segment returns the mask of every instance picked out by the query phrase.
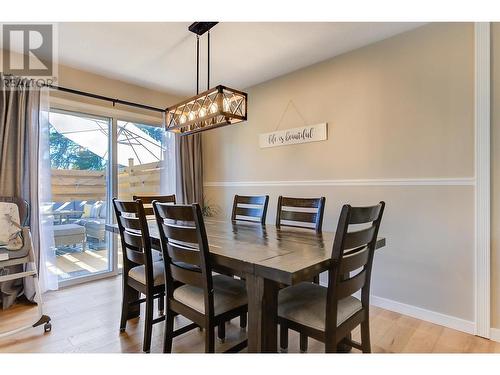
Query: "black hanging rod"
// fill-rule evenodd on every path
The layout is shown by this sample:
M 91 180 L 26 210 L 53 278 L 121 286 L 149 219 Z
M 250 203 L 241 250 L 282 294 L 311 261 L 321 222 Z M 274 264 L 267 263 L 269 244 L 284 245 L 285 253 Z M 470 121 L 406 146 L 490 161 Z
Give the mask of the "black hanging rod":
M 113 105 L 117 104 L 139 108 L 147 110 L 165 113 L 165 109 L 155 107 L 122 100 L 82 91 L 64 87 L 52 85 L 46 85 L 46 87 L 59 91 L 77 95 L 84 96 L 100 100 L 112 102 Z
M 204 33 L 208 31 L 217 24 L 219 23 L 217 22 L 193 22 L 188 28 L 188 30 L 198 35 L 199 36 L 203 35 Z

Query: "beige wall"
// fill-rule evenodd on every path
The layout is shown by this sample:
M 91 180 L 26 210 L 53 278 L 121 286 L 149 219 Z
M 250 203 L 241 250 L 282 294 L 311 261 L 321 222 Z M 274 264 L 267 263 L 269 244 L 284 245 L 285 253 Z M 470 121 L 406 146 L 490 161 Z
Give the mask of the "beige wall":
M 119 99 L 138 103 L 160 108 L 164 108 L 175 103 L 180 98 L 165 92 L 158 91 L 132 84 L 122 81 L 109 78 L 89 72 L 76 69 L 66 66 L 60 65 L 58 71 L 58 85 L 79 90 Z M 73 95 L 58 92 L 53 95 L 109 107 L 113 107 L 111 103 Z M 155 112 L 138 110 L 132 107 L 116 105 L 116 108 L 148 114 L 148 115 L 162 117 Z
M 245 124 L 204 133 L 204 170 L 208 202 L 221 206 L 221 213 L 228 217 L 233 194 L 267 194 L 271 196 L 268 223 L 274 222 L 277 195 L 310 196 L 324 195 L 327 199 L 324 230 L 334 230 L 342 203 L 365 204 L 386 200 L 387 208 L 381 231 L 388 241 L 388 246 L 378 252 L 374 268 L 373 291 L 374 295 L 469 321 L 474 319 L 474 189 L 470 184 L 442 185 L 435 178 L 474 178 L 474 37 L 472 24 L 431 24 L 248 89 L 249 97 L 249 121 Z M 273 131 L 276 127 L 285 107 L 291 99 L 309 124 L 329 122 L 329 139 L 323 142 L 263 149 L 258 147 L 258 134 Z M 401 182 L 415 178 L 430 179 L 429 185 L 369 186 L 337 186 L 334 181 L 327 186 L 318 186 L 313 180 L 378 179 L 396 179 Z M 291 109 L 284 117 L 280 129 L 303 126 L 301 117 Z M 298 186 L 281 182 L 293 180 L 312 181 L 308 186 Z M 246 182 L 264 182 L 262 186 L 249 186 Z M 266 186 L 266 181 L 278 182 L 279 186 Z
M 491 237 L 492 255 L 491 268 L 492 288 L 491 286 L 492 327 L 500 328 L 500 201 L 499 197 L 500 191 L 500 47 L 500 23 L 492 23 L 492 39 L 491 43 L 492 49 L 491 53 L 492 61 L 492 83 L 491 87 L 492 91 L 492 105 L 491 109 L 492 113 L 491 150 L 491 177 L 492 181 L 491 200 Z

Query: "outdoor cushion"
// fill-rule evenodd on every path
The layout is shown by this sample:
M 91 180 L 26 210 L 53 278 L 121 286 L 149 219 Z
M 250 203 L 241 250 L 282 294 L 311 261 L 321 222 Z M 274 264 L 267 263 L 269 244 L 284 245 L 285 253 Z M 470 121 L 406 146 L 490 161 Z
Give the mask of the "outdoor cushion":
M 96 226 L 102 226 L 103 229 L 105 224 L 105 219 L 95 218 L 82 218 L 80 219 L 79 219 L 74 223 L 83 226 L 93 225 Z
M 321 331 L 325 331 L 327 288 L 310 282 L 303 282 L 283 289 L 279 292 L 278 303 L 278 315 L 289 320 Z M 349 296 L 339 301 L 337 311 L 337 327 L 362 308 L 361 301 L 353 296 Z
M 83 209 L 83 213 L 81 217 L 84 218 L 89 218 L 91 216 L 91 212 L 92 206 L 91 204 L 84 204 Z
M 156 286 L 164 284 L 164 266 L 163 261 L 157 261 L 153 263 L 153 272 L 154 286 Z M 129 272 L 128 276 L 142 284 L 146 285 L 145 266 L 141 265 L 132 268 Z
M 247 296 L 245 284 L 242 280 L 235 279 L 225 275 L 213 275 L 214 301 L 214 306 L 215 316 L 233 309 L 247 304 Z M 202 288 L 189 285 L 184 285 L 176 288 L 173 294 L 174 299 L 182 303 L 203 314 L 205 313 L 204 296 L 204 292 Z
M 106 203 L 104 202 L 102 202 L 98 217 L 102 219 L 105 219 L 106 217 Z
M 83 234 L 85 233 L 85 229 L 83 226 L 74 224 L 63 224 L 61 225 L 54 225 L 53 228 L 54 232 L 54 236 L 67 236 Z
M 102 201 L 98 201 L 93 204 L 91 209 L 90 216 L 92 218 L 98 218 L 100 213 L 101 207 L 103 204 L 103 202 Z
M 20 224 L 19 212 L 17 204 L 9 202 L 0 202 L 0 247 L 9 250 L 20 250 L 23 246 L 22 228 Z

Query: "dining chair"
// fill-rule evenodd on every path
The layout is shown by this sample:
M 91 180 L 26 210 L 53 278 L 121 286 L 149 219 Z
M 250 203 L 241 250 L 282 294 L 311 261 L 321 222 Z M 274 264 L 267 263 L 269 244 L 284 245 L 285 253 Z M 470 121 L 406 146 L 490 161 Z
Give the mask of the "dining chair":
M 157 201 L 161 203 L 165 203 L 176 204 L 176 197 L 174 193 L 170 195 L 134 195 L 133 198 L 134 201 L 140 199 L 144 207 L 146 217 L 154 219 L 154 213 L 152 203 L 153 201 Z
M 213 275 L 208 241 L 200 204 L 186 205 L 170 205 L 162 203 L 154 202 L 153 206 L 158 225 L 163 256 L 166 282 L 166 319 L 163 351 L 171 354 L 173 339 L 176 335 L 174 329 L 174 315 L 179 314 L 189 319 L 197 326 L 204 328 L 205 336 L 205 353 L 215 353 L 215 327 L 223 325 L 226 321 L 246 313 L 248 309 L 246 289 L 244 281 L 220 274 Z M 243 349 L 248 343 L 244 340 L 226 351 L 233 352 Z
M 278 202 L 276 220 L 276 225 L 279 229 L 283 226 L 295 227 L 314 230 L 318 233 L 321 233 L 326 199 L 325 197 L 315 198 L 298 198 L 278 196 Z M 319 275 L 316 275 L 313 280 L 315 283 L 319 283 Z
M 122 274 L 123 284 L 122 309 L 121 315 L 120 332 L 125 331 L 127 320 L 140 315 L 140 304 L 146 302 L 143 348 L 143 352 L 150 352 L 151 341 L 153 325 L 166 319 L 163 314 L 164 306 L 165 287 L 163 261 L 153 259 L 151 243 L 144 207 L 141 200 L 125 201 L 114 198 L 113 204 L 120 234 L 123 257 L 123 270 Z M 154 319 L 154 299 L 158 299 L 159 317 Z M 146 298 L 140 298 L 142 293 Z
M 325 343 L 325 352 L 336 352 L 339 342 L 367 353 L 371 351 L 370 341 L 369 314 L 370 281 L 374 254 L 377 237 L 385 205 L 383 201 L 377 205 L 369 207 L 352 207 L 348 205 L 343 206 L 338 223 L 332 250 L 328 288 L 309 282 L 304 282 L 280 290 L 278 298 L 278 322 L 280 326 L 280 346 L 282 351 L 286 351 L 288 346 L 288 328 Z M 350 337 L 351 331 L 361 324 L 361 343 L 354 342 Z M 360 299 L 352 295 L 361 289 Z
M 276 227 L 280 228 L 283 226 L 294 227 L 314 230 L 317 233 L 321 233 L 322 229 L 324 210 L 326 199 L 325 197 L 315 198 L 299 198 L 278 196 L 278 201 L 276 219 Z M 307 350 L 307 336 L 301 334 L 300 337 L 301 348 L 305 351 Z M 312 281 L 318 285 L 320 279 L 319 274 L 313 277 Z
M 249 196 L 235 195 L 234 197 L 231 217 L 231 221 L 235 223 L 243 221 L 250 222 L 260 223 L 261 225 L 265 225 L 266 220 L 269 197 L 268 195 L 260 196 Z M 247 325 L 247 317 L 246 314 L 240 316 L 240 327 L 244 329 Z
M 265 224 L 269 199 L 269 195 L 261 196 L 247 196 L 235 195 L 234 197 L 231 218 L 232 222 L 239 221 L 259 222 L 263 225 Z
M 276 221 L 276 225 L 278 228 L 285 226 L 312 229 L 319 233 L 322 231 L 323 216 L 326 199 L 325 197 L 315 198 L 296 198 L 279 196 L 278 201 Z

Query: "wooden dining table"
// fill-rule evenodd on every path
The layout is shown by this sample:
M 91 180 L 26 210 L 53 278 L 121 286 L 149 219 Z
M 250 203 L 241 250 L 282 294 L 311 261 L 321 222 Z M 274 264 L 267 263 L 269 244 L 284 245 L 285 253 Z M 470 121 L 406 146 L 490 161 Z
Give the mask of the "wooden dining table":
M 278 228 L 272 225 L 263 225 L 259 223 L 241 222 L 230 222 L 206 218 L 205 224 L 208 237 L 211 259 L 214 270 L 220 272 L 227 272 L 245 279 L 248 297 L 248 352 L 258 353 L 277 352 L 277 326 L 276 321 L 279 289 L 282 284 L 291 285 L 310 280 L 321 272 L 329 270 L 334 237 L 332 232 L 316 233 L 310 230 L 288 227 Z M 150 219 L 148 226 L 153 247 L 159 248 L 160 244 L 157 223 Z M 117 224 L 106 224 L 106 230 L 118 233 Z M 384 247 L 386 242 L 385 238 L 377 238 L 376 249 Z

